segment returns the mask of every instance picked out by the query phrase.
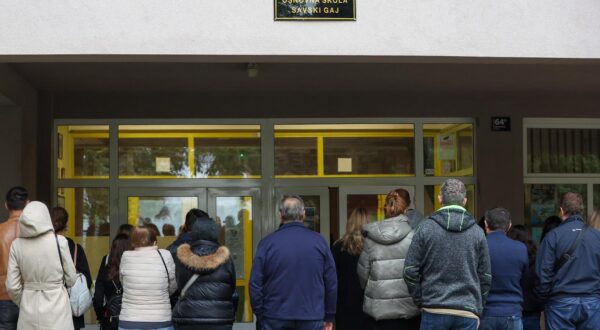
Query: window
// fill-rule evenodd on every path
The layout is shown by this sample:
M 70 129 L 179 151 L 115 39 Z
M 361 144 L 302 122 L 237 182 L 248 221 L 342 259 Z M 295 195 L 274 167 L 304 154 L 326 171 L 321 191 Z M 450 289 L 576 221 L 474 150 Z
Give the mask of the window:
M 108 126 L 98 125 L 96 126 L 90 125 L 84 126 L 57 126 L 56 148 L 57 170 L 56 175 L 58 179 L 87 178 L 99 179 L 108 178 L 109 174 L 109 145 Z
M 539 239 L 544 221 L 549 216 L 558 214 L 559 200 L 561 195 L 566 192 L 579 192 L 583 197 L 586 215 L 590 215 L 594 208 L 599 207 L 600 197 L 600 135 L 600 119 L 530 119 L 526 118 L 524 122 L 524 139 L 525 157 L 524 161 L 525 181 L 525 223 L 532 227 L 534 238 Z
M 472 176 L 474 173 L 473 169 L 474 165 L 473 156 L 473 128 L 471 124 L 425 124 L 423 127 L 424 162 L 425 166 L 424 173 L 427 176 Z

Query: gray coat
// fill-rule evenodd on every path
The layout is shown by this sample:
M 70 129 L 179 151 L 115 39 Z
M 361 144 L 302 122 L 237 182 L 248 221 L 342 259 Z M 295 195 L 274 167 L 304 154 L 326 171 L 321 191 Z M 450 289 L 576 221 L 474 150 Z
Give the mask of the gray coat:
M 377 320 L 410 318 L 420 313 L 409 294 L 407 286 L 403 278 L 404 262 L 414 234 L 406 216 L 402 215 L 379 222 L 368 224 L 362 227 L 365 238 L 363 250 L 360 256 L 357 271 L 361 285 L 365 290 L 363 309 L 365 313 Z

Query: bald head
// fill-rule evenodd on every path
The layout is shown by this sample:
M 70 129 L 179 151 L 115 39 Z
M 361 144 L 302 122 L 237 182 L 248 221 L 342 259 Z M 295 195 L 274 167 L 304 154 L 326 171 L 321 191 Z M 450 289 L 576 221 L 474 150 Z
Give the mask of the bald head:
M 280 214 L 282 222 L 297 221 L 303 221 L 305 215 L 304 202 L 300 197 L 296 196 L 288 196 L 283 198 L 281 202 L 280 209 Z

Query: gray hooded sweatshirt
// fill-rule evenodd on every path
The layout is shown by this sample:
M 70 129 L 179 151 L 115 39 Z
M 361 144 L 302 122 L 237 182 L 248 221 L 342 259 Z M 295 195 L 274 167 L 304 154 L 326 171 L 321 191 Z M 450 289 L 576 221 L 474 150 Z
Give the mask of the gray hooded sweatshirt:
M 438 210 L 428 219 L 422 222 L 414 235 L 406 260 L 404 275 L 411 295 L 418 306 L 433 309 L 439 308 L 469 311 L 477 315 L 481 315 L 485 301 L 491 285 L 491 268 L 487 243 L 482 229 L 476 223 L 472 216 L 463 208 L 459 206 L 447 206 Z
M 361 285 L 365 290 L 363 309 L 365 313 L 377 320 L 408 318 L 418 315 L 419 311 L 410 296 L 403 275 L 404 261 L 413 236 L 413 231 L 406 216 L 401 215 L 396 217 L 363 226 L 363 232 L 365 239 L 363 250 L 360 256 L 357 271 Z

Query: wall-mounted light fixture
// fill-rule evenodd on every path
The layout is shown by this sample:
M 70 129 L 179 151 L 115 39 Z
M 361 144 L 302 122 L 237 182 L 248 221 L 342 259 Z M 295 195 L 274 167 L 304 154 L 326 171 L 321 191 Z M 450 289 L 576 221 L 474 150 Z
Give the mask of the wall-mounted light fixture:
M 258 75 L 259 71 L 259 67 L 257 63 L 248 63 L 247 68 L 247 72 L 248 78 L 256 78 Z

